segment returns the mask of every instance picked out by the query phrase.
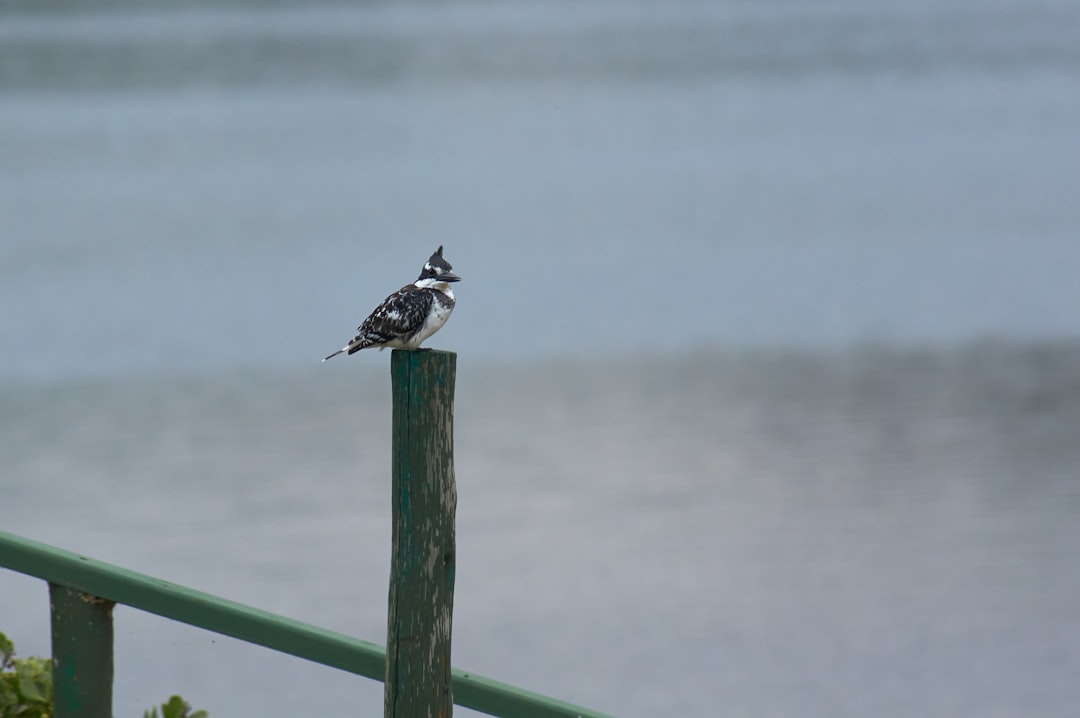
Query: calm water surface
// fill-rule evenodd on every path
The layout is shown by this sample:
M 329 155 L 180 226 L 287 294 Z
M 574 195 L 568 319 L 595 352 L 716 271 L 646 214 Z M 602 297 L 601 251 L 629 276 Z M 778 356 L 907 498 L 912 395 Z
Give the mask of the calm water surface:
M 414 277 L 423 261 L 440 242 L 463 277 L 463 306 L 442 346 L 481 349 L 485 357 L 682 350 L 711 346 L 832 346 L 864 341 L 949 343 L 988 336 L 1041 340 L 1080 336 L 1080 202 L 1080 92 L 1076 92 L 1078 8 L 1071 3 L 984 3 L 753 3 L 524 2 L 254 8 L 239 4 L 176 10 L 4 14 L 0 28 L 0 201 L 0 303 L 8 308 L 0 372 L 39 378 L 259 365 L 296 368 L 331 351 L 384 295 Z
M 1068 715 L 1080 657 L 1080 575 L 1074 555 L 1080 536 L 1080 456 L 1075 429 L 1080 421 L 1080 346 L 1013 347 L 985 344 L 949 351 L 866 350 L 836 356 L 772 353 L 593 363 L 546 363 L 524 368 L 479 368 L 464 356 L 458 398 L 459 565 L 454 638 L 455 661 L 472 670 L 625 715 L 710 714 L 719 704 L 737 715 Z M 356 365 L 346 370 L 77 382 L 5 389 L 2 440 L 6 496 L 0 516 L 6 529 L 379 642 L 384 634 L 388 557 L 389 381 L 385 370 Z M 117 714 L 132 714 L 174 690 L 221 715 L 344 714 L 356 702 L 378 710 L 379 686 L 120 608 L 118 615 Z M 6 629 L 27 653 L 48 651 L 45 584 L 7 574 L 0 578 Z
M 381 643 L 389 552 L 389 380 L 385 353 L 319 364 L 385 294 L 409 280 L 438 243 L 462 275 L 458 311 L 434 345 L 459 352 L 457 451 L 459 556 L 454 662 L 478 673 L 622 715 L 875 716 L 1072 716 L 1080 671 L 1080 444 L 1080 243 L 1080 92 L 1076 91 L 1080 13 L 1073 3 L 967 3 L 939 3 L 471 3 L 263 8 L 247 3 L 168 9 L 114 2 L 90 12 L 12 4 L 0 12 L 0 286 L 0 528 Z M 133 716 L 176 691 L 215 715 L 340 715 L 379 711 L 382 686 L 122 608 L 117 613 L 116 715 Z M 0 573 L 0 626 L 27 656 L 49 652 L 45 585 Z

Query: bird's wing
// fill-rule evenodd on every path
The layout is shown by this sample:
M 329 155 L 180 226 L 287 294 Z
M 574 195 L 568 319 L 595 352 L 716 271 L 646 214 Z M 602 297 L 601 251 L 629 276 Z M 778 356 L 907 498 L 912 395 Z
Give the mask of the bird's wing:
M 417 291 L 413 285 L 407 285 L 386 298 L 364 321 L 357 329 L 357 335 L 343 348 L 326 357 L 324 361 L 346 352 L 350 355 L 367 347 L 384 345 L 395 339 L 410 337 L 422 328 L 433 304 L 434 296 L 430 291 Z
M 387 340 L 411 334 L 419 329 L 431 308 L 433 297 L 430 292 L 412 290 L 412 285 L 408 285 L 387 297 L 358 328 L 358 335 L 379 335 Z

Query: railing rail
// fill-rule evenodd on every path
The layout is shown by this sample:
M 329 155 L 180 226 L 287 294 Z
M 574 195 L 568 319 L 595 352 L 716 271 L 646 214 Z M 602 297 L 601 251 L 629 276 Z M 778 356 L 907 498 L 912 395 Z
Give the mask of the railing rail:
M 84 556 L 0 530 L 0 566 L 85 594 L 88 600 L 99 599 L 131 607 L 372 679 L 382 680 L 385 667 L 385 649 L 381 646 Z M 452 673 L 454 704 L 504 718 L 610 718 L 604 714 L 456 669 Z
M 386 648 L 7 533 L 0 531 L 0 566 L 48 581 L 50 590 L 55 718 L 111 718 L 113 667 L 113 606 L 121 604 L 384 682 L 384 718 L 410 718 L 421 715 L 450 716 L 454 704 L 506 718 L 600 718 L 602 714 L 452 668 L 450 653 L 455 563 L 456 489 L 453 464 L 453 409 L 457 355 L 451 352 L 395 350 L 390 357 L 393 387 L 392 552 Z

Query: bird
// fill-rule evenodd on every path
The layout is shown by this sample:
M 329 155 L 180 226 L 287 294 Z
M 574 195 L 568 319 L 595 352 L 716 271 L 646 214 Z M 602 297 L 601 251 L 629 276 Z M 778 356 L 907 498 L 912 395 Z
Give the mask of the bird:
M 456 305 L 451 283 L 460 281 L 460 277 L 452 272 L 452 265 L 443 258 L 443 246 L 440 245 L 423 266 L 418 278 L 387 297 L 358 327 L 356 336 L 342 348 L 324 358 L 324 362 L 342 353 L 351 354 L 370 347 L 377 347 L 381 350 L 390 347 L 416 351 L 424 341 L 440 329 L 446 322 Z

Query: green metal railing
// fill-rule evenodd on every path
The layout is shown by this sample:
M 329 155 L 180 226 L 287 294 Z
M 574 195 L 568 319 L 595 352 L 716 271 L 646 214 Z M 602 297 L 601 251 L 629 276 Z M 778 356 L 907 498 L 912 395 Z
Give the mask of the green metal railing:
M 67 715 L 86 715 L 85 706 L 101 699 L 94 691 L 108 690 L 111 698 L 112 652 L 111 611 L 113 604 L 121 604 L 376 680 L 383 680 L 386 654 L 384 647 L 288 618 L 15 535 L 0 531 L 0 566 L 50 582 L 55 660 L 58 664 L 54 684 L 57 718 Z M 454 704 L 504 718 L 608 718 L 603 714 L 454 668 L 452 673 Z M 91 696 L 79 695 L 90 689 Z
M 454 575 L 454 513 L 457 495 L 454 483 L 452 409 L 457 356 L 449 352 L 392 352 L 393 395 L 393 532 L 387 648 L 21 537 L 0 531 L 0 566 L 47 581 L 50 589 L 55 718 L 111 718 L 113 671 L 113 606 L 121 604 L 386 683 L 384 716 L 450 715 L 454 704 L 504 718 L 610 718 L 603 714 L 450 667 L 450 636 Z

